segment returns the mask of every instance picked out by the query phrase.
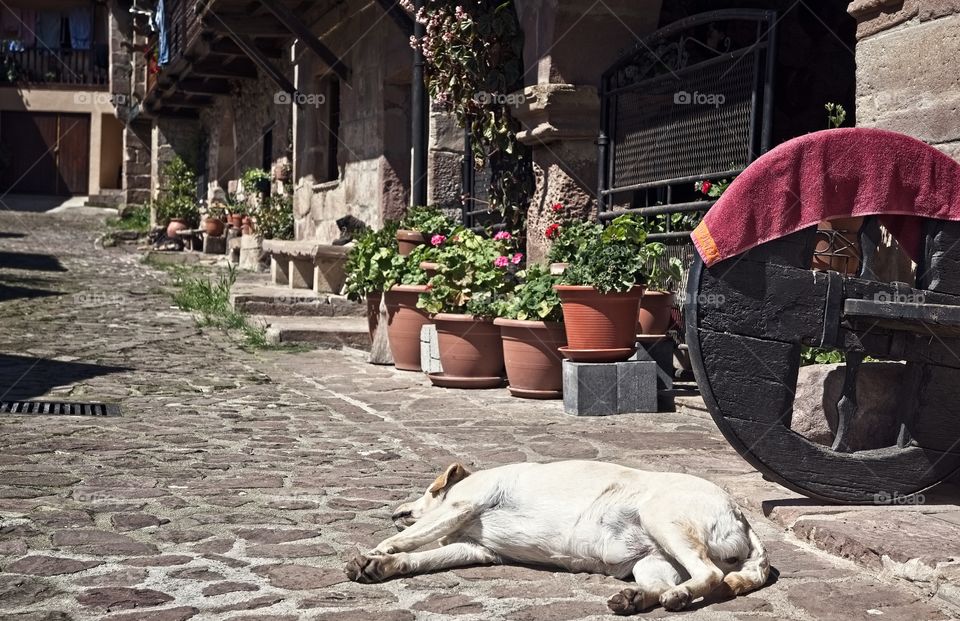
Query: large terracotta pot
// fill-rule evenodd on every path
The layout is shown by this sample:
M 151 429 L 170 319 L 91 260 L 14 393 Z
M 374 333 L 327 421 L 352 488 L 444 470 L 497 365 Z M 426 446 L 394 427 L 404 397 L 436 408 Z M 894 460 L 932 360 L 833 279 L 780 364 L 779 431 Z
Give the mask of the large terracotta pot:
M 372 343 L 379 323 L 380 313 L 380 307 L 383 296 L 383 292 L 370 292 L 366 298 L 366 307 L 368 331 Z
M 166 233 L 167 237 L 172 239 L 176 237 L 178 232 L 180 231 L 189 229 L 189 225 L 185 219 L 177 218 L 171 218 L 167 226 Z
M 602 294 L 590 286 L 554 285 L 562 303 L 568 345 L 560 351 L 565 356 L 573 361 L 596 362 L 626 361 L 635 351 L 637 322 L 640 300 L 643 294 L 643 286 L 637 285 L 627 292 Z
M 863 217 L 849 217 L 822 221 L 818 226 L 817 241 L 812 264 L 813 269 L 835 271 L 846 274 L 857 274 L 860 266 L 861 249 L 859 243 L 859 231 L 863 223 Z
M 388 337 L 396 368 L 401 370 L 420 371 L 420 336 L 421 328 L 430 322 L 429 316 L 416 306 L 420 294 L 427 290 L 425 285 L 396 285 L 385 294 L 388 317 Z
M 231 227 L 239 229 L 242 227 L 242 223 L 244 218 L 243 214 L 236 213 L 228 215 L 228 222 Z
M 223 221 L 217 218 L 207 217 L 204 222 L 205 230 L 208 236 L 219 237 L 223 235 L 225 227 L 225 225 Z
M 675 296 L 670 292 L 645 290 L 641 299 L 638 320 L 640 333 L 650 335 L 661 335 L 666 333 L 669 328 Z
M 564 326 L 561 322 L 551 322 L 516 320 L 498 318 L 493 323 L 500 327 L 505 366 L 511 395 L 526 398 L 554 399 L 562 397 L 562 363 L 563 357 L 557 349 L 567 344 Z
M 396 234 L 396 238 L 398 242 L 399 254 L 404 256 L 408 255 L 419 245 L 427 243 L 427 235 L 416 231 L 399 229 Z
M 502 377 L 504 373 L 504 361 L 500 330 L 492 321 L 475 319 L 472 315 L 440 313 L 433 318 L 438 334 L 440 362 L 444 375 L 448 377 L 487 378 Z

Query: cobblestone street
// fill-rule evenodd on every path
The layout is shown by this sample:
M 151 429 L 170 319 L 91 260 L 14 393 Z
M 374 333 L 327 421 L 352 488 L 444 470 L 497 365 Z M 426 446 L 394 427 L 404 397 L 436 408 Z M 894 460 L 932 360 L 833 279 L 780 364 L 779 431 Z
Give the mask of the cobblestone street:
M 124 414 L 113 418 L 2 415 L 0 433 L 0 619 L 228 620 L 558 620 L 611 618 L 605 601 L 624 584 L 611 578 L 518 567 L 483 567 L 449 571 L 370 586 L 347 582 L 343 560 L 394 532 L 389 516 L 391 507 L 420 493 L 443 467 L 456 460 L 476 469 L 525 460 L 600 459 L 648 469 L 690 472 L 718 482 L 744 502 L 750 520 L 767 546 L 779 578 L 757 593 L 679 613 L 690 619 L 828 619 L 939 620 L 954 616 L 942 603 L 904 581 L 880 580 L 878 571 L 825 553 L 761 514 L 761 500 L 782 512 L 804 504 L 793 494 L 761 479 L 725 442 L 706 413 L 688 408 L 673 414 L 580 418 L 564 415 L 558 402 L 532 402 L 511 398 L 506 391 L 449 391 L 431 387 L 423 375 L 368 365 L 360 354 L 337 351 L 243 350 L 224 332 L 197 329 L 191 316 L 172 307 L 168 275 L 143 263 L 131 248 L 96 249 L 94 241 L 104 228 L 97 217 L 0 212 L 0 390 L 2 398 L 46 398 L 120 402 Z M 676 614 L 657 609 L 643 616 L 659 618 Z

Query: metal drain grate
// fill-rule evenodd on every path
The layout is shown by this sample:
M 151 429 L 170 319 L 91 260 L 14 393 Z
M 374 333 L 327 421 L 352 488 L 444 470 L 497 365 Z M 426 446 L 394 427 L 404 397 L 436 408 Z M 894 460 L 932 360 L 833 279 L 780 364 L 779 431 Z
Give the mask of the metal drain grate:
M 93 416 L 121 416 L 120 405 L 99 403 L 78 403 L 43 401 L 0 401 L 0 414 L 31 415 Z

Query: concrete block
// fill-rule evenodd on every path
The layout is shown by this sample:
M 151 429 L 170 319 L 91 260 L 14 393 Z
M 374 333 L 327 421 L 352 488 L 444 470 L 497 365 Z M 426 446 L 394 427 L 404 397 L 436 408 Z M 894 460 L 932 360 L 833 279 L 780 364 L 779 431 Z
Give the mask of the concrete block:
M 313 280 L 312 285 L 315 292 L 320 293 L 328 293 L 339 294 L 343 288 L 346 278 L 346 273 L 345 269 L 346 263 L 345 259 L 341 258 L 332 258 L 318 257 L 313 272 Z
M 580 416 L 601 416 L 634 412 L 658 412 L 658 366 L 651 360 L 637 360 L 613 363 L 580 363 L 564 360 L 563 365 L 564 393 L 564 410 L 569 414 Z
M 421 367 L 424 373 L 438 373 L 442 372 L 442 367 L 440 363 L 439 346 L 437 331 L 435 324 L 427 324 L 422 327 L 420 336 L 421 346 Z
M 239 269 L 257 272 L 261 270 L 261 257 L 262 253 L 261 238 L 255 235 L 242 235 L 240 238 Z
M 674 395 L 669 392 L 673 387 L 674 375 L 674 358 L 676 350 L 676 345 L 672 338 L 667 337 L 661 338 L 639 337 L 640 345 L 632 360 L 646 360 L 655 362 L 658 368 L 657 373 L 657 387 L 659 392 L 658 401 L 658 411 L 665 412 L 676 410 Z
M 271 282 L 275 285 L 288 285 L 290 281 L 289 273 L 290 265 L 288 260 L 284 257 L 271 256 Z
M 314 266 L 312 261 L 298 258 L 289 258 L 289 269 L 288 271 L 290 288 L 299 289 L 313 289 L 314 283 Z
M 216 237 L 208 235 L 204 235 L 203 246 L 203 254 L 211 254 L 222 255 L 226 253 L 226 237 L 222 236 Z

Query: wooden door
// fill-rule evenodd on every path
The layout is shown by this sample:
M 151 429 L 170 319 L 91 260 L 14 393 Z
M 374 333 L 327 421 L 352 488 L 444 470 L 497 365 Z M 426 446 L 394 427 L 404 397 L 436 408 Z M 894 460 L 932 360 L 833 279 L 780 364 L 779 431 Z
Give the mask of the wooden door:
M 14 193 L 56 195 L 86 194 L 88 190 L 89 169 L 90 115 L 60 113 L 5 111 L 0 114 L 0 183 L 4 192 Z

